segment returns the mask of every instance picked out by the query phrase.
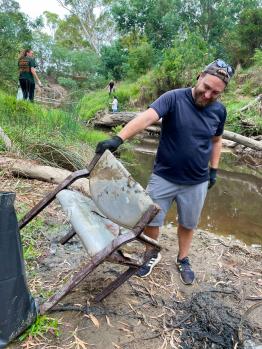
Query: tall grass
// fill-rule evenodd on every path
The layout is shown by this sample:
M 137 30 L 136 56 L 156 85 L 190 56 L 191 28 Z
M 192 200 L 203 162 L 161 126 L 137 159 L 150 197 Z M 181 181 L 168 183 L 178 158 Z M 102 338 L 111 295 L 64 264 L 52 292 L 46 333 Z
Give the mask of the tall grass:
M 87 120 L 93 117 L 97 112 L 102 111 L 107 108 L 109 108 L 109 104 L 111 100 L 111 98 L 106 90 L 97 90 L 99 91 L 89 93 L 81 99 L 81 100 L 78 106 L 79 117 L 84 120 Z
M 83 145 L 92 148 L 102 139 L 107 137 L 105 133 L 91 130 L 80 123 L 74 113 L 70 114 L 64 111 L 57 109 L 48 109 L 36 104 L 25 101 L 18 101 L 13 97 L 6 94 L 0 91 L 0 125 L 11 140 L 19 154 L 26 154 L 30 157 L 34 156 L 33 152 L 36 147 L 31 145 L 48 143 L 53 145 L 57 147 L 60 152 L 63 147 L 72 149 L 73 152 L 78 150 L 83 152 Z M 3 151 L 3 143 L 0 146 Z
M 55 139 L 60 138 L 69 139 L 78 132 L 80 127 L 76 120 L 66 113 L 57 109 L 46 109 L 36 104 L 33 104 L 26 101 L 16 101 L 16 99 L 1 92 L 0 93 L 0 120 L 1 124 L 11 130 L 13 136 L 20 138 L 23 136 L 29 136 L 30 138 L 45 139 L 52 137 Z
M 239 68 L 222 97 L 222 101 L 227 109 L 227 115 L 226 128 L 235 132 L 249 136 L 254 135 L 262 134 L 262 124 L 261 111 L 259 111 L 259 105 L 255 105 L 242 113 L 240 109 L 254 100 L 255 96 L 259 95 L 262 91 L 261 89 L 262 69 L 258 67 L 253 67 L 244 70 Z M 248 122 L 249 126 L 245 126 Z
M 91 130 L 87 132 L 85 131 L 81 131 L 79 134 L 79 139 L 84 142 L 85 142 L 94 147 L 95 147 L 97 143 L 104 140 L 108 138 L 108 136 L 106 133 L 99 131 L 95 130 Z

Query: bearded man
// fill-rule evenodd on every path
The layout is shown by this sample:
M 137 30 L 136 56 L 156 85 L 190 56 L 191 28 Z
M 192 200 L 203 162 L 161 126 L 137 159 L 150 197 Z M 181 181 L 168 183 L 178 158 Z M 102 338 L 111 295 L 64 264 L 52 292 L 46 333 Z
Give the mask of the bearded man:
M 162 119 L 162 126 L 159 144 L 153 170 L 147 187 L 147 191 L 154 202 L 160 206 L 161 210 L 145 229 L 144 233 L 151 238 L 158 240 L 161 226 L 163 225 L 166 214 L 173 202 L 176 201 L 178 217 L 178 242 L 179 248 L 176 263 L 182 282 L 188 285 L 193 284 L 195 277 L 188 257 L 194 231 L 196 229 L 208 189 L 212 187 L 215 183 L 222 145 L 222 135 L 226 118 L 226 108 L 217 100 L 226 87 L 234 73 L 233 68 L 222 60 L 218 59 L 206 66 L 198 77 L 197 84 L 192 88 L 185 88 L 168 91 L 151 104 L 149 108 L 127 124 L 117 136 L 97 144 L 96 153 L 102 153 L 107 149 L 113 152 L 126 140 L 135 135 L 160 119 Z M 138 275 L 142 277 L 149 276 L 154 266 L 162 259 L 160 253 L 155 253 L 148 247 L 146 252 L 148 262 L 138 270 Z

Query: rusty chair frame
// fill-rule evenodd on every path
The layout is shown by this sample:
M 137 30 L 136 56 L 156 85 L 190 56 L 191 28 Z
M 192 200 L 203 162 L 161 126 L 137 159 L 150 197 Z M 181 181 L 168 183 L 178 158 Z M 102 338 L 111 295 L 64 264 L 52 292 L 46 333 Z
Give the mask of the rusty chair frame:
M 130 242 L 136 240 L 144 244 L 149 244 L 158 252 L 161 248 L 157 242 L 143 234 L 143 230 L 159 211 L 158 206 L 153 204 L 147 210 L 136 225 L 136 226 L 126 233 L 118 236 L 113 239 L 110 244 L 93 256 L 90 261 L 67 282 L 52 296 L 40 306 L 40 314 L 43 314 L 53 307 L 99 265 L 105 261 L 111 262 L 128 266 L 127 270 L 121 274 L 113 281 L 101 292 L 94 299 L 98 302 L 102 300 L 119 287 L 133 275 L 135 274 L 142 265 L 135 260 L 123 256 L 118 250 L 121 246 Z M 84 177 L 88 178 L 99 159 L 102 155 L 96 154 L 88 166 L 84 169 L 76 171 L 69 176 L 62 182 L 51 192 L 46 196 L 23 217 L 19 223 L 20 230 L 24 227 L 46 207 L 52 202 L 60 191 L 69 187 L 76 180 Z M 72 238 L 76 234 L 72 229 L 67 235 L 60 240 L 60 243 L 64 244 Z M 143 263 L 147 262 L 146 258 Z

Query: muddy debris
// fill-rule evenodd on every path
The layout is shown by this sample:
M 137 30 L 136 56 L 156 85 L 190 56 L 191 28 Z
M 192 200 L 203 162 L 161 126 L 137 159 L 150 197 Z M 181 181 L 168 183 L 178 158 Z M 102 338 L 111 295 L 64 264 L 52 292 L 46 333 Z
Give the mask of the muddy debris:
M 179 328 L 183 331 L 180 338 L 182 349 L 196 349 L 209 348 L 216 349 L 241 348 L 246 349 L 245 343 L 250 343 L 252 338 L 257 337 L 257 341 L 262 335 L 262 331 L 256 328 L 245 319 L 241 323 L 241 317 L 234 308 L 226 305 L 224 298 L 229 296 L 237 298 L 237 294 L 231 290 L 215 289 L 205 291 L 201 291 L 194 294 L 188 299 L 182 302 L 174 300 L 172 314 L 166 321 L 166 327 L 171 331 Z M 241 330 L 241 339 L 240 337 Z

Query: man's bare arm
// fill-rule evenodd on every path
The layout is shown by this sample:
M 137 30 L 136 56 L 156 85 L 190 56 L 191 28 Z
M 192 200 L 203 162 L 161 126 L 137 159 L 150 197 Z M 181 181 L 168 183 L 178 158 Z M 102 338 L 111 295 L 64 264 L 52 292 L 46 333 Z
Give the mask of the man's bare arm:
M 157 113 L 153 108 L 150 108 L 140 114 L 132 120 L 119 132 L 118 136 L 124 141 L 132 137 L 140 132 L 160 119 Z
M 213 144 L 212 147 L 212 151 L 210 161 L 210 167 L 216 169 L 218 168 L 220 158 L 221 154 L 222 146 L 222 136 L 214 136 L 212 140 Z

